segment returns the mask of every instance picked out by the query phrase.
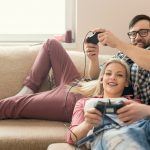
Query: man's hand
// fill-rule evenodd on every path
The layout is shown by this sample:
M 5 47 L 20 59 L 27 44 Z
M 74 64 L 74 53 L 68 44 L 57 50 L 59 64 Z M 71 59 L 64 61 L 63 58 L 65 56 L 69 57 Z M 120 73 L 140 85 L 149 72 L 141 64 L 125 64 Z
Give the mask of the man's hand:
M 98 78 L 100 70 L 99 65 L 99 61 L 98 57 L 99 51 L 99 46 L 95 44 L 87 43 L 85 41 L 84 46 L 86 54 L 88 57 L 90 61 L 89 63 L 88 76 L 89 78 L 94 79 Z
M 99 52 L 99 46 L 95 44 L 89 43 L 84 43 L 84 46 L 86 54 L 91 61 L 93 61 L 97 60 Z
M 116 37 L 112 32 L 104 30 L 106 31 L 104 32 L 99 34 L 98 37 L 99 40 L 101 44 L 105 46 L 109 46 L 113 48 L 117 48 L 118 44 L 120 44 L 121 40 L 120 42 L 119 38 Z
M 95 58 L 98 58 L 99 50 L 99 46 L 95 44 L 89 43 L 88 44 L 85 40 L 84 46 L 86 53 L 88 57 L 91 61 L 95 61 Z M 102 32 L 100 34 L 106 31 L 105 30 L 105 29 L 104 29 L 97 28 L 92 30 L 90 31 L 94 33 L 97 32 Z
M 128 124 L 130 124 L 141 119 L 143 119 L 148 116 L 149 116 L 150 110 L 150 106 L 136 102 L 132 100 L 129 100 L 125 102 L 126 106 L 123 107 L 117 111 L 117 112 L 119 119 Z

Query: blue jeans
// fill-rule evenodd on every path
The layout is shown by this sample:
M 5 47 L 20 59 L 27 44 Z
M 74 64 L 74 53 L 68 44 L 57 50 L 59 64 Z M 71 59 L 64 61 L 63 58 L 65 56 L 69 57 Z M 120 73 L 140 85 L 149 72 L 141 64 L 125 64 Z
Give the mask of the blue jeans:
M 94 140 L 91 144 L 91 149 L 94 150 L 150 150 L 150 120 L 146 120 L 142 119 L 144 120 L 139 121 L 127 126 L 124 126 L 118 129 L 116 128 L 109 129 L 102 132 L 96 136 L 95 136 Z M 99 128 L 100 129 L 101 129 L 100 125 Z M 107 124 L 106 125 L 107 127 Z

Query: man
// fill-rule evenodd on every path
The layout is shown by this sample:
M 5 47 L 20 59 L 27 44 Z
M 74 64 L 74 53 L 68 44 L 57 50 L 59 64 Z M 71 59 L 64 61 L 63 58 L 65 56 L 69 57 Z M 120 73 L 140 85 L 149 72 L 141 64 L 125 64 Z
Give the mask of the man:
M 126 43 L 122 41 L 116 37 L 110 32 L 108 34 L 107 45 L 113 48 L 116 48 L 123 52 L 123 53 L 129 57 L 141 67 L 147 70 L 150 70 L 150 51 L 145 51 L 145 49 L 129 44 Z M 150 46 L 148 47 L 146 48 L 150 50 Z
M 127 57 L 127 56 L 120 52 L 116 53 L 116 57 L 126 60 L 131 67 L 131 81 L 134 92 L 134 97 L 137 98 L 141 99 L 142 103 L 144 103 L 145 104 L 140 104 L 129 100 L 128 105 L 127 105 L 119 110 L 118 113 L 119 118 L 123 121 L 129 124 L 141 119 L 145 118 L 150 116 L 150 104 L 150 72 L 149 67 L 145 64 L 150 64 L 149 62 L 149 58 L 147 56 L 142 56 L 141 54 L 142 61 L 144 57 L 147 59 L 144 61 L 146 62 L 139 63 L 138 64 L 142 67 L 138 66 L 138 65 L 132 61 L 136 61 L 139 62 L 138 58 L 141 53 L 141 48 L 147 55 L 147 51 L 142 49 L 149 49 L 150 43 L 150 17 L 145 15 L 136 15 L 131 21 L 129 25 L 129 31 L 128 35 L 131 41 L 131 45 L 126 46 L 125 44 L 124 44 L 109 31 L 107 31 L 103 29 L 95 30 L 95 32 L 101 31 L 102 32 L 98 36 L 99 41 L 104 45 L 107 45 L 122 50 L 123 52 L 128 51 L 128 53 L 125 53 L 129 55 L 129 50 L 131 49 L 140 50 L 140 52 L 137 51 L 135 54 L 135 59 L 132 53 L 131 58 L 131 59 Z M 98 59 L 98 50 L 99 52 L 98 46 L 90 43 L 86 43 L 85 48 L 88 56 L 90 60 L 90 65 L 89 74 L 91 78 L 96 78 L 98 75 L 100 70 L 98 68 L 99 64 Z M 146 70 L 142 68 L 144 65 L 147 70 Z M 146 60 L 148 61 L 147 63 Z
M 119 49 L 121 51 L 129 57 L 141 67 L 142 67 L 145 69 L 150 70 L 150 51 L 146 51 L 143 48 L 149 49 L 150 50 L 150 24 L 149 17 L 144 15 L 138 15 L 132 20 L 129 26 L 130 31 L 128 34 L 128 35 L 131 40 L 132 45 L 130 44 L 128 44 L 122 41 L 116 37 L 110 32 L 108 31 L 104 33 L 105 36 L 107 33 L 107 40 L 106 37 L 104 42 L 102 37 L 102 40 L 100 37 L 99 41 L 100 40 L 102 44 L 106 44 L 111 47 Z M 138 30 L 139 24 L 142 30 Z M 144 20 L 139 22 L 139 20 L 142 20 L 142 19 Z M 99 36 L 103 37 L 103 33 L 102 35 Z M 143 30 L 142 28 L 143 25 Z M 133 27 L 134 25 L 134 29 Z M 138 29 L 135 29 L 136 28 Z

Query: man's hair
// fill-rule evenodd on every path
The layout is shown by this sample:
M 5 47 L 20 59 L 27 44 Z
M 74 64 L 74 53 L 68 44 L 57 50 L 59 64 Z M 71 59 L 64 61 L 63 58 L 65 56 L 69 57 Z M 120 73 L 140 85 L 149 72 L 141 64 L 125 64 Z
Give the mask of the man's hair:
M 142 15 L 138 15 L 136 16 L 130 21 L 129 25 L 129 29 L 133 27 L 137 22 L 142 20 L 146 20 L 150 22 L 150 17 L 146 15 L 140 14 Z

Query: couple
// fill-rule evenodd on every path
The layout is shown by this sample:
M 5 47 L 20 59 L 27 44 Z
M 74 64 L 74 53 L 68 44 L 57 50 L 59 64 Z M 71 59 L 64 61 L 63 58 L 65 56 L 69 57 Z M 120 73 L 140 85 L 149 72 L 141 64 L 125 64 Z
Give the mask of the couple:
M 75 80 L 80 80 L 80 75 L 69 57 L 61 45 L 55 40 L 48 40 L 43 46 L 36 59 L 33 65 L 29 74 L 26 78 L 23 85 L 24 85 L 23 89 L 15 96 L 0 100 L 0 119 L 15 118 L 26 118 L 45 119 L 63 121 L 70 121 L 75 103 L 80 99 L 86 96 L 82 93 L 74 91 L 68 93 L 68 84 L 70 87 Z M 134 89 L 134 97 L 140 99 L 143 104 L 141 104 L 132 101 L 128 101 L 128 105 L 123 108 L 118 113 L 119 119 L 123 122 L 130 124 L 134 122 L 142 119 L 149 116 L 150 112 L 149 107 L 150 100 L 149 102 L 149 70 L 143 69 L 135 64 L 135 63 L 122 53 L 118 53 L 117 57 L 121 59 L 124 58 L 128 61 L 126 62 L 131 65 L 131 79 L 132 85 Z M 150 20 L 149 16 L 142 15 L 138 15 L 131 21 L 128 34 L 132 44 L 139 47 L 139 49 L 148 47 L 150 43 Z M 89 58 L 91 62 L 90 65 L 89 74 L 91 78 L 97 78 L 100 71 L 98 61 L 98 45 L 94 45 L 89 43 L 85 43 L 86 51 Z M 125 50 L 131 49 L 130 45 L 126 48 L 124 43 L 116 37 L 110 32 L 102 29 L 103 33 L 98 35 L 98 39 L 102 44 L 106 44 L 109 46 L 119 48 L 121 50 L 125 47 Z M 40 93 L 36 93 L 41 84 L 47 75 L 51 67 L 52 67 L 54 74 L 57 87 L 53 90 Z M 133 46 L 133 50 L 138 48 Z M 137 59 L 132 59 L 135 61 Z M 127 55 L 130 57 L 130 54 Z M 68 95 L 66 100 L 67 93 Z M 116 96 L 120 96 L 120 94 Z
M 95 30 L 103 32 L 97 36 L 99 40 L 103 45 L 106 45 L 118 48 L 128 55 L 130 57 L 139 64 L 141 64 L 141 67 L 136 64 L 130 59 L 122 53 L 118 53 L 115 58 L 106 62 L 101 69 L 99 79 L 92 85 L 88 89 L 83 86 L 74 88 L 73 92 L 82 93 L 89 98 L 83 98 L 78 101 L 77 102 L 74 109 L 71 125 L 67 135 L 67 142 L 71 144 L 75 144 L 81 139 L 85 137 L 90 133 L 95 131 L 96 127 L 97 128 L 102 131 L 97 136 L 93 134 L 93 138 L 90 144 L 91 150 L 113 150 L 111 149 L 119 150 L 123 149 L 138 150 L 146 150 L 150 149 L 150 107 L 148 106 L 150 103 L 150 59 L 146 56 L 141 56 L 141 60 L 136 58 L 140 58 L 141 50 L 143 53 L 143 48 L 150 49 L 150 17 L 143 15 L 138 15 L 133 18 L 129 25 L 129 30 L 128 35 L 131 40 L 132 44 L 139 47 L 134 47 L 123 42 L 114 36 L 110 31 L 102 30 Z M 117 122 L 120 126 L 120 128 L 115 128 L 111 121 L 105 118 L 104 114 L 93 107 L 97 100 L 98 97 L 101 101 L 106 98 L 118 98 L 122 99 L 122 97 L 127 97 L 128 100 L 124 101 L 125 106 L 119 109 L 116 114 L 111 115 L 107 114 L 112 119 Z M 93 62 L 91 61 L 91 69 L 89 73 L 91 76 L 96 78 L 99 72 L 98 65 L 98 58 L 97 60 L 98 49 L 97 45 L 87 44 L 86 46 L 89 58 L 93 59 Z M 134 92 L 134 99 L 123 94 L 124 90 L 129 84 L 130 78 L 131 73 L 131 82 Z M 132 51 L 134 51 L 137 50 L 134 57 Z M 149 56 L 149 50 L 146 54 Z M 88 97 L 97 97 L 92 99 Z M 96 67 L 92 66 L 94 63 Z M 126 63 L 123 61 L 125 59 Z M 107 129 L 105 132 L 105 127 Z M 127 67 L 130 66 L 130 69 Z M 144 67 L 145 69 L 141 68 Z
M 150 150 L 150 120 L 146 119 L 142 119 L 136 122 L 128 121 L 130 117 L 134 111 L 138 111 L 131 108 L 136 107 L 135 109 L 142 108 L 146 110 L 144 111 L 149 111 L 149 106 L 145 107 L 144 108 L 144 104 L 139 103 L 139 99 L 132 99 L 127 95 L 123 95 L 124 88 L 129 85 L 130 77 L 130 71 L 128 65 L 121 59 L 114 58 L 109 60 L 105 63 L 101 69 L 101 72 L 98 80 L 94 81 L 88 89 L 83 88 L 83 86 L 79 87 L 76 87 L 75 91 L 73 89 L 72 91 L 80 93 L 84 93 L 86 97 L 88 95 L 93 98 L 83 98 L 77 101 L 73 113 L 71 125 L 68 132 L 67 137 L 67 142 L 71 144 L 75 144 L 81 139 L 85 137 L 89 134 L 95 130 L 95 131 L 102 130 L 99 134 L 94 136 L 94 132 L 92 142 L 91 140 L 90 146 L 92 150 L 125 150 L 127 145 L 129 150 Z M 110 99 L 112 103 L 116 100 L 123 100 L 124 106 L 117 110 L 117 114 L 105 114 L 101 112 L 94 107 L 98 100 L 102 102 L 107 99 Z M 118 99 L 111 100 L 111 98 L 116 98 Z M 125 115 L 129 113 L 129 116 Z M 140 113 L 139 116 L 143 116 Z M 114 126 L 114 122 L 117 124 Z M 119 129 L 118 127 L 119 124 Z

